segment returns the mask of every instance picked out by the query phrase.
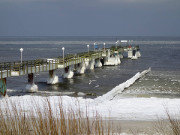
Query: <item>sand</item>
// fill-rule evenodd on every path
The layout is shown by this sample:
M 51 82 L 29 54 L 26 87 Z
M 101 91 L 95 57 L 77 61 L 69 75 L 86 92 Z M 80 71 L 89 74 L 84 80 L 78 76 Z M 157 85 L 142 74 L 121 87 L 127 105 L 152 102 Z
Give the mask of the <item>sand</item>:
M 121 134 L 124 135 L 161 135 L 159 134 L 164 135 L 166 133 L 167 135 L 171 134 L 167 132 L 170 132 L 169 128 L 166 128 L 170 125 L 169 124 L 168 120 L 163 120 L 162 124 L 160 121 L 139 121 L 131 120 L 133 121 L 129 120 L 110 120 L 110 123 L 113 123 L 113 127 L 116 129 L 120 129 Z M 161 131 L 161 128 L 165 129 L 163 130 L 165 131 Z M 103 121 L 103 123 L 105 123 L 108 121 Z

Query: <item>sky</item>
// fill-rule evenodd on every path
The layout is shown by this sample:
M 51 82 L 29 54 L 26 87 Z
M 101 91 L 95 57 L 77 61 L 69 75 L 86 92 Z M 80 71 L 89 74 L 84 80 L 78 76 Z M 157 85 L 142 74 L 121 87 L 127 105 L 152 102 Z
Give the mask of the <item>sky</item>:
M 0 36 L 180 36 L 180 0 L 0 0 Z

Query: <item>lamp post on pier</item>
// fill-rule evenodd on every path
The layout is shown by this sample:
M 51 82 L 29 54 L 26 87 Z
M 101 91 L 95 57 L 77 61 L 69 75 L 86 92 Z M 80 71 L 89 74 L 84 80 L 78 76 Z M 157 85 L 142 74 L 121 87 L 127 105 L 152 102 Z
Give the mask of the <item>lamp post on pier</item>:
M 22 56 L 23 48 L 20 48 L 21 56 L 21 65 L 22 63 Z
M 95 50 L 96 41 L 94 44 L 94 52 Z
M 117 47 L 117 42 L 115 42 L 116 44 L 116 49 Z
M 88 51 L 88 55 L 89 53 L 89 45 L 87 45 Z
M 63 47 L 62 46 L 63 56 L 63 66 L 64 64 L 64 52 L 65 48 Z
M 104 53 L 105 51 L 105 47 L 106 43 L 104 43 Z

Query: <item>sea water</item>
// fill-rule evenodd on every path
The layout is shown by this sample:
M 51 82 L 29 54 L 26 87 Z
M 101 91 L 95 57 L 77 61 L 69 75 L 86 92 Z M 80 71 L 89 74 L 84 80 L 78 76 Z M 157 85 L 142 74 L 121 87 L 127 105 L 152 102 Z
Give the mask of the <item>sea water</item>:
M 133 60 L 125 58 L 121 60 L 121 64 L 117 66 L 106 66 L 92 70 L 87 70 L 85 74 L 77 75 L 70 79 L 66 79 L 62 78 L 63 70 L 60 69 L 56 71 L 56 74 L 59 78 L 59 83 L 52 85 L 47 85 L 48 72 L 36 73 L 34 82 L 38 87 L 38 92 L 34 93 L 29 93 L 25 91 L 27 83 L 27 76 L 13 77 L 7 78 L 7 94 L 14 99 L 23 99 L 24 95 L 26 97 L 32 96 L 40 98 L 47 97 L 55 97 L 62 95 L 64 99 L 68 100 L 70 98 L 78 97 L 82 104 L 88 101 L 94 109 L 99 106 L 99 111 L 106 115 L 110 111 L 106 108 L 112 108 L 112 116 L 124 119 L 132 119 L 131 115 L 135 119 L 147 119 L 149 115 L 151 115 L 150 119 L 156 119 L 155 114 L 161 114 L 165 111 L 163 108 L 164 104 L 169 105 L 172 111 L 178 112 L 178 105 L 180 102 L 180 60 L 179 62 L 180 54 L 180 37 L 7 37 L 5 38 L 0 38 L 0 49 L 1 53 L 0 58 L 0 62 L 19 61 L 20 59 L 20 48 L 24 48 L 23 55 L 23 60 L 32 60 L 42 58 L 50 58 L 62 56 L 62 47 L 65 47 L 65 54 L 75 54 L 79 52 L 87 51 L 87 44 L 90 44 L 90 50 L 94 49 L 93 43 L 95 42 L 99 44 L 99 48 L 103 48 L 103 43 L 106 42 L 106 48 L 115 45 L 116 40 L 134 40 L 130 44 L 134 46 L 139 45 L 140 46 L 141 56 L 138 60 Z M 124 82 L 135 76 L 139 72 L 141 72 L 149 68 L 151 66 L 151 70 L 149 73 L 135 81 L 131 86 L 123 90 L 123 92 L 117 94 L 113 100 L 105 99 L 105 101 L 101 103 L 96 102 L 99 97 L 104 95 L 112 90 Z M 121 45 L 127 45 L 126 43 Z

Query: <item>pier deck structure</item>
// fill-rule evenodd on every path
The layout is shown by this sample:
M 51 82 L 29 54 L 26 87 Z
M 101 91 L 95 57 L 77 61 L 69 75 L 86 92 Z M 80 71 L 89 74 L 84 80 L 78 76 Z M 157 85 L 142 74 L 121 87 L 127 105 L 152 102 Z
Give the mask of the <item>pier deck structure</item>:
M 65 71 L 68 71 L 69 67 L 72 66 L 76 67 L 77 66 L 86 61 L 90 61 L 98 59 L 105 60 L 106 56 L 107 58 L 109 54 L 111 56 L 119 55 L 119 54 L 123 55 L 124 51 L 128 52 L 128 56 L 129 54 L 129 50 L 133 53 L 134 49 L 136 51 L 140 48 L 137 46 L 130 49 L 128 46 L 120 47 L 122 46 L 118 46 L 116 47 L 114 46 L 110 48 L 105 48 L 100 50 L 90 51 L 81 53 L 65 55 L 64 57 L 62 56 L 54 58 L 44 59 L 39 59 L 26 61 L 18 62 L 8 62 L 0 63 L 0 93 L 5 96 L 6 94 L 6 78 L 16 76 L 28 75 L 28 82 L 29 84 L 33 84 L 34 82 L 34 73 L 42 72 L 46 72 L 49 71 L 49 76 L 53 78 L 54 70 L 61 69 L 65 69 Z

